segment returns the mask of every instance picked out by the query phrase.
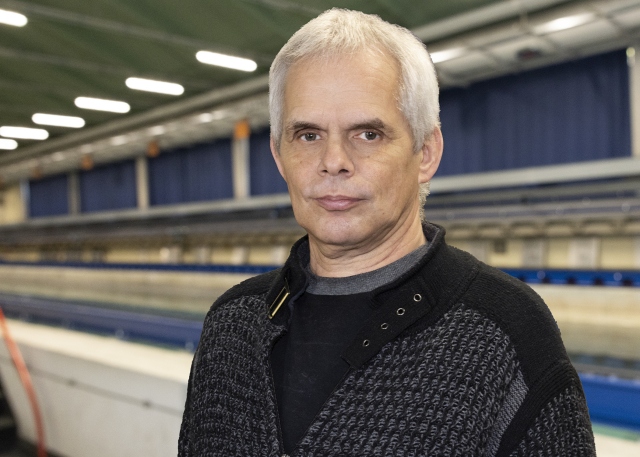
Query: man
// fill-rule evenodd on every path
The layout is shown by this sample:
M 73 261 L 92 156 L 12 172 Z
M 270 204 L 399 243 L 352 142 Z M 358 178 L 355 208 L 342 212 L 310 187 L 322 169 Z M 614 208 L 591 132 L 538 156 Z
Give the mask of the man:
M 208 313 L 193 364 L 179 445 L 179 456 L 449 456 L 590 456 L 595 454 L 590 422 L 580 382 L 567 357 L 554 321 L 542 300 L 525 285 L 445 244 L 444 229 L 420 220 L 428 183 L 438 166 L 444 144 L 438 122 L 438 90 L 434 68 L 423 45 L 406 30 L 362 13 L 333 9 L 308 23 L 291 38 L 275 59 L 270 72 L 271 149 L 279 170 L 288 185 L 295 217 L 309 235 L 295 244 L 282 269 L 244 281 L 219 298 Z

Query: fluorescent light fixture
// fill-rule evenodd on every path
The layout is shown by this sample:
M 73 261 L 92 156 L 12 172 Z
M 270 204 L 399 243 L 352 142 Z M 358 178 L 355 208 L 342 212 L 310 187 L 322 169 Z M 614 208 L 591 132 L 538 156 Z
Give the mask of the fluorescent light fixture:
M 85 122 L 83 118 L 72 116 L 57 115 L 41 113 L 37 113 L 32 116 L 32 121 L 37 124 L 42 125 L 46 125 L 62 127 L 76 128 L 80 128 L 84 126 Z
M 154 136 L 159 135 L 166 133 L 166 129 L 165 127 L 161 125 L 157 125 L 148 129 L 149 134 Z
M 196 59 L 202 63 L 249 72 L 255 71 L 257 67 L 257 63 L 249 59 L 226 55 L 208 51 L 199 51 L 196 54 Z
M 0 23 L 14 26 L 18 27 L 22 27 L 26 25 L 28 21 L 26 16 L 22 14 L 16 12 L 0 9 Z
M 126 102 L 102 99 L 87 97 L 77 97 L 74 102 L 76 106 L 80 108 L 101 111 L 105 111 L 119 113 L 126 113 L 130 111 L 130 105 Z
M 172 95 L 181 95 L 184 91 L 184 87 L 180 84 L 168 82 L 153 80 L 134 77 L 126 78 L 125 84 L 131 89 L 151 92 Z
M 22 127 L 2 126 L 0 129 L 0 136 L 11 138 L 21 139 L 25 139 L 42 140 L 47 139 L 49 135 L 47 131 L 43 129 Z
M 0 150 L 13 150 L 17 148 L 18 144 L 15 140 L 11 139 L 0 139 Z
M 454 48 L 436 52 L 430 53 L 431 59 L 434 64 L 442 62 L 453 59 L 462 55 L 466 52 L 465 48 L 459 47 L 458 48 Z
M 197 116 L 196 117 L 197 121 L 201 123 L 207 123 L 213 121 L 214 119 L 213 115 L 210 113 L 203 113 Z
M 57 162 L 59 162 L 65 159 L 66 157 L 65 153 L 63 152 L 58 151 L 58 152 L 53 153 L 51 157 L 52 161 Z
M 534 27 L 534 32 L 538 34 L 545 34 L 565 30 L 582 25 L 592 20 L 594 16 L 592 12 L 582 14 L 558 18 Z
M 203 113 L 197 116 L 196 117 L 197 122 L 204 123 L 212 122 L 212 121 L 224 119 L 227 114 L 225 110 L 215 110 L 217 111 Z
M 111 145 L 116 146 L 120 146 L 125 144 L 129 142 L 129 138 L 125 135 L 119 135 L 121 136 L 112 137 L 109 141 Z

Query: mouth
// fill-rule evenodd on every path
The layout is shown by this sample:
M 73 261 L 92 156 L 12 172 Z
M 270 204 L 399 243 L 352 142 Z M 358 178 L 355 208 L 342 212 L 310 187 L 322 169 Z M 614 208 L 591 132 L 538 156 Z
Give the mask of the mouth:
M 321 197 L 314 199 L 321 207 L 328 211 L 344 211 L 350 209 L 355 206 L 360 202 L 364 200 L 363 199 L 341 195 L 326 195 Z

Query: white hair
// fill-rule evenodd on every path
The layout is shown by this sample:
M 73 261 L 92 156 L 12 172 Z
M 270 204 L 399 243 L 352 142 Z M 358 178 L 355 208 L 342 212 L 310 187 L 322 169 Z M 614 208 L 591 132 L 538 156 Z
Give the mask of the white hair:
M 296 32 L 282 48 L 271 65 L 269 77 L 269 103 L 272 139 L 279 151 L 283 125 L 283 111 L 286 76 L 291 66 L 298 61 L 311 57 L 328 57 L 351 53 L 365 49 L 372 49 L 391 56 L 398 64 L 401 76 L 401 81 L 397 96 L 399 108 L 409 125 L 412 133 L 414 152 L 418 152 L 439 124 L 439 116 L 438 83 L 434 66 L 424 44 L 407 29 L 384 21 L 377 16 L 338 8 L 334 8 L 323 13 L 309 22 Z M 421 214 L 429 189 L 428 183 L 420 185 L 420 200 Z

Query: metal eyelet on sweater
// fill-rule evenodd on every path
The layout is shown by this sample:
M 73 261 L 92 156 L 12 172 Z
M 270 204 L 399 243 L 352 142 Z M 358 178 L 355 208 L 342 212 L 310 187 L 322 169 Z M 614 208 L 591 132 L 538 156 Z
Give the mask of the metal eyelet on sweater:
M 368 347 L 370 343 L 370 341 L 366 339 L 365 339 L 362 344 L 364 348 L 365 347 Z
M 384 323 L 383 324 L 382 323 L 380 327 L 383 331 L 384 330 L 388 329 L 388 323 Z
M 419 294 L 415 294 L 413 298 L 415 302 L 418 302 L 422 300 L 422 296 Z
M 398 308 L 397 313 L 396 311 L 397 315 L 401 316 L 405 314 L 405 309 L 403 308 Z

